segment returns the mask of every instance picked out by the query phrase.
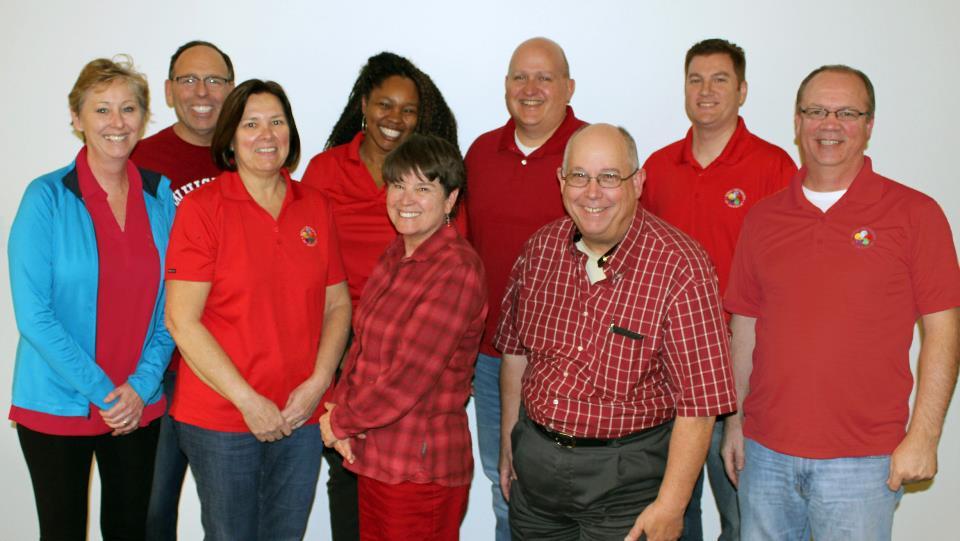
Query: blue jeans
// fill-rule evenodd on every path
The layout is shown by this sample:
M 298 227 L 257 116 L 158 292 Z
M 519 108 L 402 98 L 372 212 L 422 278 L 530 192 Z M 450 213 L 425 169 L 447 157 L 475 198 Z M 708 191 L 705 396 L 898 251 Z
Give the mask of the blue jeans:
M 724 423 L 722 419 L 718 419 L 714 426 L 710 446 L 706 460 L 706 470 L 719 514 L 721 525 L 721 531 L 718 541 L 738 541 L 740 537 L 740 515 L 736 489 L 732 484 L 726 474 L 720 452 Z M 684 516 L 684 530 L 680 541 L 703 541 L 703 535 L 701 512 L 701 501 L 704 476 L 702 472 L 695 486 L 691 499 Z
M 186 456 L 180 449 L 176 424 L 169 415 L 169 409 L 172 403 L 177 373 L 168 371 L 164 376 L 163 387 L 167 402 L 167 412 L 162 416 L 153 475 L 153 481 L 147 516 L 147 528 L 146 537 L 147 541 L 175 541 L 177 537 L 178 506 L 183 482 L 188 464 Z
M 474 400 L 478 432 L 478 442 L 481 463 L 484 473 L 491 483 L 493 507 L 496 519 L 496 541 L 511 541 L 507 504 L 502 495 L 499 483 L 499 471 L 498 467 L 500 447 L 500 359 L 479 353 L 476 365 L 474 384 Z
M 252 541 L 256 540 L 285 541 L 301 540 L 305 532 L 317 485 L 323 445 L 317 425 L 308 425 L 294 431 L 292 435 L 275 442 L 259 442 L 252 434 L 214 431 L 176 421 L 182 447 L 188 458 L 196 483 L 201 506 L 201 518 L 206 541 Z
M 809 459 L 782 454 L 767 448 L 752 440 L 745 438 L 745 468 L 740 474 L 739 494 L 741 513 L 741 532 L 744 540 L 807 541 L 811 535 L 818 541 L 887 541 L 891 540 L 893 513 L 903 491 L 892 492 L 886 485 L 890 462 L 889 456 L 824 459 Z

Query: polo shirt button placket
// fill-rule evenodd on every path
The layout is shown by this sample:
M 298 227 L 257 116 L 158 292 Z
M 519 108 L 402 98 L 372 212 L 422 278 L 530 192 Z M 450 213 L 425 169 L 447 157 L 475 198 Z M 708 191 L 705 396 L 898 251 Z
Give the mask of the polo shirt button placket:
M 521 165 L 527 165 L 527 159 L 523 158 L 525 159 L 521 159 Z

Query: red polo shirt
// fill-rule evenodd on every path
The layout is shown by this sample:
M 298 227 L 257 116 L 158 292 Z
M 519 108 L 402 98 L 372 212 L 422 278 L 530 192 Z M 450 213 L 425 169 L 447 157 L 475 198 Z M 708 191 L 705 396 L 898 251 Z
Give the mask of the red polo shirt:
M 761 202 L 747 217 L 735 256 L 725 306 L 732 313 L 757 318 L 756 342 L 749 394 L 744 405 L 745 435 L 778 452 L 815 459 L 890 454 L 903 438 L 909 413 L 908 402 L 913 383 L 908 355 L 916 320 L 922 315 L 960 306 L 960 272 L 949 226 L 940 207 L 930 197 L 874 173 L 869 157 L 844 196 L 824 214 L 803 196 L 801 184 L 807 170 L 801 169 L 787 189 Z
M 310 162 L 301 182 L 318 190 L 329 200 L 335 221 L 354 312 L 356 313 L 361 293 L 380 257 L 398 234 L 388 218 L 386 207 L 386 192 L 382 187 L 378 187 L 360 157 L 359 149 L 366 136 L 360 131 L 350 143 L 331 148 L 315 156 Z M 466 224 L 460 214 L 453 222 L 461 233 L 465 232 Z
M 725 290 L 735 246 L 747 211 L 763 198 L 784 188 L 797 170 L 793 161 L 783 149 L 759 138 L 748 131 L 741 117 L 736 129 L 720 155 L 705 169 L 693 157 L 693 131 L 689 129 L 685 138 L 653 153 L 644 164 L 647 176 L 640 201 L 644 208 L 676 226 L 691 236 L 705 248 L 716 267 L 721 293 Z
M 500 353 L 493 347 L 493 339 L 500 313 L 500 306 L 512 266 L 527 239 L 542 226 L 565 215 L 556 171 L 561 164 L 566 142 L 575 131 L 586 123 L 576 118 L 572 108 L 568 106 L 563 122 L 545 143 L 528 156 L 524 156 L 515 143 L 515 122 L 511 119 L 502 127 L 482 135 L 470 146 L 465 159 L 468 178 L 468 195 L 466 199 L 469 225 L 469 238 L 483 262 L 487 277 L 489 310 L 480 352 L 495 357 L 500 357 Z
M 276 221 L 250 197 L 237 173 L 227 171 L 183 200 L 179 207 L 171 235 L 167 259 L 167 279 L 212 282 L 201 321 L 218 342 L 247 382 L 257 391 L 283 408 L 291 391 L 313 374 L 323 321 L 326 287 L 345 280 L 331 213 L 326 199 L 313 189 L 292 181 L 284 170 L 287 193 L 280 213 Z M 180 370 L 171 414 L 176 420 L 213 430 L 232 432 L 249 431 L 238 409 L 204 383 L 190 370 Z M 309 422 L 316 423 L 316 413 Z

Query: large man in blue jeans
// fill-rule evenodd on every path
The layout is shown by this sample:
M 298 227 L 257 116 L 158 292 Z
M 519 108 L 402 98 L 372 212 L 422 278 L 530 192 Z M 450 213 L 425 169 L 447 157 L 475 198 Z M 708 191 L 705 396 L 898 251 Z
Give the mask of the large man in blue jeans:
M 500 451 L 500 395 L 499 386 L 500 354 L 492 345 L 492 339 L 500 313 L 501 302 L 511 268 L 524 242 L 540 227 L 564 215 L 564 211 L 555 176 L 562 159 L 563 150 L 572 133 L 585 123 L 575 117 L 569 103 L 575 87 L 563 50 L 554 42 L 545 38 L 533 38 L 522 43 L 512 55 L 505 80 L 505 99 L 510 118 L 505 125 L 482 135 L 472 144 L 465 158 L 470 194 L 466 201 L 469 224 L 469 238 L 483 261 L 487 276 L 489 313 L 477 363 L 474 387 L 481 465 L 491 484 L 494 509 L 497 521 L 496 541 L 508 541 L 510 537 L 506 503 L 500 489 L 498 466 Z
M 873 129 L 875 105 L 873 86 L 863 72 L 840 65 L 820 67 L 804 79 L 797 93 L 795 129 L 805 165 L 785 190 L 758 203 L 747 216 L 735 254 L 724 307 L 732 313 L 732 354 L 741 414 L 727 419 L 722 450 L 728 475 L 739 484 L 742 538 L 746 540 L 809 540 L 878 541 L 891 539 L 893 513 L 905 483 L 932 478 L 937 470 L 937 449 L 947 407 L 957 379 L 960 278 L 953 238 L 943 212 L 930 197 L 876 174 L 864 152 Z M 916 320 L 922 321 L 917 398 L 908 429 L 908 402 L 913 383 L 908 354 Z

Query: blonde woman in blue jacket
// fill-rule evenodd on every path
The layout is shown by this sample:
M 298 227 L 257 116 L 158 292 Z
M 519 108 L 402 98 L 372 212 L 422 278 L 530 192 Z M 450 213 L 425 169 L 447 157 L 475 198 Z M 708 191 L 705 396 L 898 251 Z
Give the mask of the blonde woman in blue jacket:
M 83 68 L 69 96 L 72 125 L 85 144 L 70 165 L 36 179 L 28 186 L 11 229 L 8 252 L 14 308 L 19 335 L 10 412 L 32 480 L 42 539 L 85 539 L 91 459 L 96 456 L 102 487 L 100 523 L 103 539 L 142 539 L 163 401 L 160 384 L 174 344 L 163 324 L 164 286 L 162 269 L 174 208 L 167 178 L 138 168 L 128 159 L 148 120 L 148 86 L 143 76 L 134 70 L 128 59 L 95 59 Z

